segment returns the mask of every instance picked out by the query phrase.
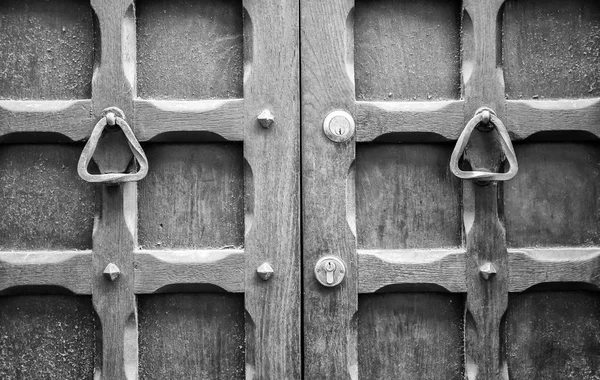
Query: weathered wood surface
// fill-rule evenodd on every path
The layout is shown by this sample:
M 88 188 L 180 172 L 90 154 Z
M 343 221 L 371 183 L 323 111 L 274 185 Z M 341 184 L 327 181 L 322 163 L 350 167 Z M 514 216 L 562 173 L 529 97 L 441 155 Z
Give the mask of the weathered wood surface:
M 359 350 L 359 379 L 401 379 L 460 380 L 464 379 L 462 372 L 463 340 L 462 326 L 463 312 L 463 295 L 433 293 L 387 293 L 383 294 L 361 295 L 359 299 L 358 328 Z
M 60 380 L 92 379 L 97 345 L 96 336 L 96 320 L 90 298 L 61 295 L 49 295 L 0 296 L 0 360 L 0 378 L 7 380 L 31 379 Z
M 243 295 L 237 294 L 209 293 L 199 294 L 174 294 L 144 295 L 138 296 L 139 318 L 140 365 L 139 380 L 188 379 L 219 380 L 223 379 L 240 380 L 245 379 L 244 370 L 244 328 Z
M 299 1 L 285 0 L 275 4 L 269 0 L 245 0 L 244 63 L 244 158 L 246 162 L 245 175 L 251 177 L 250 194 L 252 209 L 246 209 L 247 228 L 245 233 L 244 252 L 246 259 L 245 283 L 246 337 L 246 379 L 298 379 L 302 378 L 301 359 L 301 327 L 300 196 L 300 103 L 299 94 Z M 256 271 L 265 261 L 274 268 L 274 273 L 268 281 L 260 279 Z M 262 127 L 257 118 L 266 108 L 273 115 L 274 121 L 269 129 Z
M 90 270 L 92 262 L 91 251 L 19 251 L 17 252 L 0 252 L 0 292 L 14 287 L 25 286 L 57 286 L 62 287 L 76 294 L 92 294 L 92 278 Z
M 135 130 L 137 138 L 141 141 L 145 141 L 153 139 L 164 133 L 183 132 L 210 132 L 230 141 L 242 141 L 244 136 L 243 124 L 244 116 L 244 99 L 234 99 L 228 100 L 223 99 L 219 100 L 180 101 L 158 100 L 135 100 Z
M 354 47 L 352 23 L 354 1 L 347 0 L 325 1 L 315 0 L 302 1 L 301 12 L 301 23 L 303 30 L 301 38 L 302 74 L 302 132 L 303 150 L 302 154 L 303 232 L 304 338 L 304 377 L 312 379 L 354 379 L 358 377 L 357 334 L 356 313 L 358 309 L 358 289 L 355 230 L 354 199 L 354 185 L 351 180 L 355 155 L 355 140 L 340 144 L 333 143 L 323 133 L 323 121 L 329 112 L 340 109 L 354 115 L 355 95 L 354 89 L 353 54 Z M 317 282 L 313 272 L 316 261 L 325 255 L 336 255 L 344 261 L 347 269 L 344 281 L 338 287 L 326 288 Z
M 153 293 L 167 286 L 177 284 L 209 284 L 218 286 L 228 292 L 243 293 L 245 289 L 244 275 L 245 257 L 243 250 L 225 249 L 221 250 L 191 250 L 181 251 L 171 250 L 135 251 L 135 294 L 142 294 Z

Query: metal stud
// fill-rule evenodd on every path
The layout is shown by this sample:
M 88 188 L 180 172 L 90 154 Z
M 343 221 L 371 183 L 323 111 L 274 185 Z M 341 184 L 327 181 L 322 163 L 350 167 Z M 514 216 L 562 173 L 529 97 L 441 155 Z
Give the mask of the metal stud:
M 103 272 L 104 276 L 111 281 L 115 281 L 119 276 L 121 272 L 119 268 L 114 264 L 113 263 L 109 263 L 106 267 Z
M 274 117 L 271 112 L 267 109 L 265 109 L 258 115 L 258 120 L 262 127 L 267 129 L 271 127 L 274 122 Z
M 480 273 L 482 277 L 486 280 L 490 279 L 489 278 L 497 273 L 497 271 L 495 267 L 492 263 L 488 262 L 487 262 L 482 265 L 479 268 Z
M 265 262 L 266 263 L 261 264 L 257 269 L 258 276 L 263 280 L 265 281 L 269 280 L 272 276 L 274 272 L 274 271 L 272 267 L 269 263 Z

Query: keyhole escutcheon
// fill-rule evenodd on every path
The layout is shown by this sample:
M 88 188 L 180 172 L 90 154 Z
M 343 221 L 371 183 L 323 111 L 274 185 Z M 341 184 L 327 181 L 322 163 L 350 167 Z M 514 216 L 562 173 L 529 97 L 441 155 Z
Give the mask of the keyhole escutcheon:
M 335 256 L 325 256 L 318 261 L 315 266 L 315 275 L 318 281 L 324 286 L 329 287 L 333 287 L 341 283 L 345 276 L 346 269 L 344 264 L 342 260 Z

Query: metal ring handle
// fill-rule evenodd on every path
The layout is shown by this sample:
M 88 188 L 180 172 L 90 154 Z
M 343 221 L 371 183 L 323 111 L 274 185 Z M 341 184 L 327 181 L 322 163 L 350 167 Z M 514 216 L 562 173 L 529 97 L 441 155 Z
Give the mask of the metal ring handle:
M 147 175 L 148 171 L 148 160 L 143 150 L 130 127 L 123 118 L 114 114 L 112 109 L 108 110 L 98 122 L 92 131 L 91 135 L 82 152 L 78 164 L 78 173 L 81 178 L 88 182 L 99 183 L 115 183 L 139 181 Z M 123 131 L 132 152 L 139 165 L 139 170 L 135 173 L 122 173 L 90 174 L 88 171 L 88 166 L 97 147 L 100 138 L 105 128 L 109 123 L 108 119 L 110 119 L 110 124 L 114 123 Z
M 461 179 L 467 179 L 471 180 L 476 179 L 491 181 L 506 181 L 511 179 L 518 173 L 518 164 L 515 152 L 509 135 L 504 125 L 492 110 L 488 108 L 480 108 L 468 123 L 462 132 L 451 155 L 450 164 L 450 169 L 454 175 Z M 480 171 L 464 171 L 459 168 L 458 161 L 463 154 L 472 132 L 482 122 L 489 122 L 490 126 L 496 128 L 501 138 L 500 141 L 506 158 L 510 166 L 508 172 L 504 173 L 495 173 Z

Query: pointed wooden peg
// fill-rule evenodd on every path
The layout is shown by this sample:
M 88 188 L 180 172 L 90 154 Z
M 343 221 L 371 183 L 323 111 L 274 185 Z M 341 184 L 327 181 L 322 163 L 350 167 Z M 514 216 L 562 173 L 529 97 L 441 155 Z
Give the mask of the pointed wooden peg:
M 109 263 L 104 270 L 103 273 L 106 278 L 112 281 L 114 281 L 119 277 L 120 273 L 121 273 L 119 268 L 114 264 L 113 263 Z
M 272 276 L 274 272 L 274 271 L 272 267 L 269 263 L 265 262 L 266 263 L 261 264 L 257 269 L 258 276 L 263 280 L 265 281 L 269 280 Z
M 265 109 L 258 115 L 258 120 L 262 127 L 267 129 L 271 127 L 274 122 L 274 117 L 271 112 L 267 109 Z
M 497 273 L 495 266 L 492 263 L 488 262 L 480 266 L 479 270 L 482 277 L 486 280 L 490 279 L 489 278 Z

